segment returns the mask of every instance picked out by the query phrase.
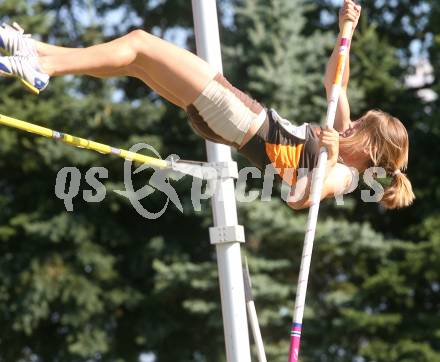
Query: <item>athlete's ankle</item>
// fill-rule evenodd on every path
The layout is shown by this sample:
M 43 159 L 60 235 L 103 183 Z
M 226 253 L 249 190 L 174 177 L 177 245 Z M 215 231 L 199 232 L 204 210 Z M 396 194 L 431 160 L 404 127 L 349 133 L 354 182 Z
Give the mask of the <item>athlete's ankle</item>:
M 36 59 L 39 69 L 41 72 L 46 74 L 52 77 L 55 73 L 55 70 L 50 59 L 50 57 L 46 56 L 37 56 Z

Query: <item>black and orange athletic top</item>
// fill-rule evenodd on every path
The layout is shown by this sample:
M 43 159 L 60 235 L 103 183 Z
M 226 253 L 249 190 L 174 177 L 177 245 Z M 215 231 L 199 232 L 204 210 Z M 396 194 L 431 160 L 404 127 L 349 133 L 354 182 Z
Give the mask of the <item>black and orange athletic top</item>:
M 267 165 L 271 165 L 277 169 L 277 174 L 282 180 L 290 185 L 295 185 L 297 178 L 297 170 L 302 169 L 312 170 L 317 166 L 319 155 L 319 141 L 316 129 L 318 128 L 307 123 L 297 126 L 279 116 L 273 109 L 267 109 L 267 115 L 266 119 L 261 127 L 254 137 L 238 151 L 261 170 L 265 169 Z

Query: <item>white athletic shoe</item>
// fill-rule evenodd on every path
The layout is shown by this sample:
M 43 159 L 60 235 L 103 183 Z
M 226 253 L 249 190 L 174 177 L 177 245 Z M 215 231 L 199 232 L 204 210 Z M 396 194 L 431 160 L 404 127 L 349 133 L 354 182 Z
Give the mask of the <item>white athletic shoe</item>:
M 37 54 L 36 44 L 34 39 L 32 39 L 30 34 L 24 34 L 24 30 L 22 29 L 20 25 L 14 22 L 12 26 L 5 23 L 0 26 L 0 51 L 4 54 L 10 56 L 36 56 Z
M 13 77 L 17 78 L 30 90 L 37 95 L 46 88 L 49 82 L 50 77 L 47 73 L 42 72 L 38 64 L 37 57 L 33 56 L 23 57 L 25 56 L 12 56 L 8 57 L 0 57 L 0 76 Z

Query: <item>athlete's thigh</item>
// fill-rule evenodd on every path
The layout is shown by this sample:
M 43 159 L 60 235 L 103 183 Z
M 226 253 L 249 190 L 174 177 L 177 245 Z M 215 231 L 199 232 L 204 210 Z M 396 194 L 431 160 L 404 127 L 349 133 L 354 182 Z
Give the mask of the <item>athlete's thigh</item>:
M 137 42 L 138 52 L 136 63 L 144 69 L 152 80 L 170 93 L 176 98 L 182 100 L 186 106 L 192 103 L 206 86 L 215 76 L 217 72 L 206 62 L 197 56 L 186 50 L 178 47 L 173 44 L 147 33 L 143 32 L 140 41 Z
M 151 76 L 144 69 L 140 67 L 136 67 L 135 71 L 132 75 L 141 80 L 157 93 L 159 95 L 175 105 L 185 110 L 185 106 L 181 99 L 177 97 L 166 89 L 162 87 L 159 83 L 155 82 Z

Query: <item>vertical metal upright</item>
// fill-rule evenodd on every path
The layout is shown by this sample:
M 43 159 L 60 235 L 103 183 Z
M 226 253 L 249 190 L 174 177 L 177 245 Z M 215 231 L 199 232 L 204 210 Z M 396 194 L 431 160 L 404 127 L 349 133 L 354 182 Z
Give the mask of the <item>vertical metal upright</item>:
M 250 350 L 243 279 L 240 243 L 244 241 L 244 231 L 242 226 L 238 225 L 234 183 L 233 176 L 236 172 L 237 167 L 231 158 L 231 152 L 229 146 L 206 142 L 208 161 L 226 170 L 226 176 L 218 178 L 216 191 L 212 199 L 212 206 L 214 221 L 214 227 L 210 228 L 211 243 L 216 246 L 225 340 L 227 360 L 229 362 L 250 362 Z M 222 72 L 222 64 L 216 0 L 192 0 L 192 4 L 197 50 L 198 55 L 209 63 L 218 71 Z

